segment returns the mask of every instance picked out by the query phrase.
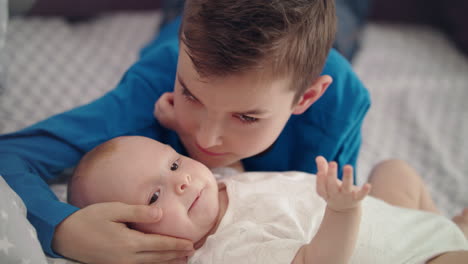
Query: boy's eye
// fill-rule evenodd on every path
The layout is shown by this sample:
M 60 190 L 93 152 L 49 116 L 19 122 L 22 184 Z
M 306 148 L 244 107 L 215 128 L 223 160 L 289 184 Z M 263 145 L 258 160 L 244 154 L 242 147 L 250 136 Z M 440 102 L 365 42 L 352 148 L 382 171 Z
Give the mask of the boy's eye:
M 150 205 L 157 201 L 159 197 L 160 193 L 158 190 L 157 192 L 153 193 L 149 202 Z
M 238 114 L 237 117 L 240 120 L 245 123 L 253 123 L 258 121 L 260 119 L 253 117 L 242 114 Z
M 171 171 L 174 171 L 178 169 L 179 167 L 179 160 L 175 160 L 177 161 L 173 162 L 170 168 Z
M 188 90 L 183 88 L 182 91 L 182 93 L 185 99 L 187 99 L 189 101 L 197 101 L 197 100 Z
M 184 94 L 185 98 L 190 101 L 196 101 L 195 97 L 189 94 Z

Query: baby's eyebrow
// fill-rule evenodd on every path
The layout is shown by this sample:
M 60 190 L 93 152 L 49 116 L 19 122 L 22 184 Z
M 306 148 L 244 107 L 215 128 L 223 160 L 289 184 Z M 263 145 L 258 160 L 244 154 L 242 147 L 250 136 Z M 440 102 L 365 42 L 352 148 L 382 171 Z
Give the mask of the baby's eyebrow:
M 179 154 L 168 144 L 164 144 L 165 148 L 165 152 L 167 152 L 171 154 Z

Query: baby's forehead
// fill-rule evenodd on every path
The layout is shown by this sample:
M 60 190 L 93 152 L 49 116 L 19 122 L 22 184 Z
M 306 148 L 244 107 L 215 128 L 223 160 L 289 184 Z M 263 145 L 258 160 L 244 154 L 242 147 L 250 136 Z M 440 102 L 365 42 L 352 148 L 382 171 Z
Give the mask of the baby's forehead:
M 140 137 L 135 136 L 131 137 L 125 138 L 116 142 L 113 146 L 109 146 L 108 149 L 113 152 L 116 153 L 129 156 L 129 158 L 134 158 L 141 157 L 141 155 L 147 155 L 148 151 L 160 153 L 168 153 L 175 150 L 171 146 L 157 141 L 150 138 Z
M 172 157 L 179 154 L 170 146 L 149 138 L 137 137 L 132 137 L 119 142 L 112 147 L 112 151 L 113 155 L 107 155 L 107 153 L 101 153 L 108 157 L 102 156 L 103 165 L 118 174 L 120 170 L 128 172 L 132 170 L 142 172 L 154 171 L 164 165 Z
M 171 154 L 175 152 L 177 152 L 168 144 L 162 144 L 162 149 L 163 147 L 162 151 L 166 153 Z

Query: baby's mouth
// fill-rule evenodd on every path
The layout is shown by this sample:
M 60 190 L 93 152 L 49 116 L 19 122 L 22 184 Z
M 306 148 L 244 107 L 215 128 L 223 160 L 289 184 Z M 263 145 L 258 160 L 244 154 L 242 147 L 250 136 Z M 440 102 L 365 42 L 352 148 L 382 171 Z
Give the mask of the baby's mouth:
M 196 197 L 192 203 L 188 210 L 190 212 L 193 207 L 195 206 L 201 195 L 203 190 L 201 190 Z

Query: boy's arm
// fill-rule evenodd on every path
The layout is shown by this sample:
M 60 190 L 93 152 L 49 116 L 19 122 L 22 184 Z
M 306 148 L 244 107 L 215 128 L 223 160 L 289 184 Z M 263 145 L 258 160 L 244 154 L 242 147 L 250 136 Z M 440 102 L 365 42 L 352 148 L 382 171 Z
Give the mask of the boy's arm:
M 328 263 L 333 264 L 344 263 L 348 263 L 353 253 L 358 234 L 361 217 L 361 208 L 360 201 L 370 192 L 370 185 L 366 184 L 361 188 L 353 186 L 353 174 L 351 166 L 344 166 L 343 182 L 337 179 L 337 166 L 335 162 L 327 163 L 323 156 L 316 159 L 318 169 L 317 176 L 317 192 L 327 203 L 327 205 L 322 222 L 316 234 L 310 243 L 301 247 L 292 263 L 294 264 L 309 263 Z

